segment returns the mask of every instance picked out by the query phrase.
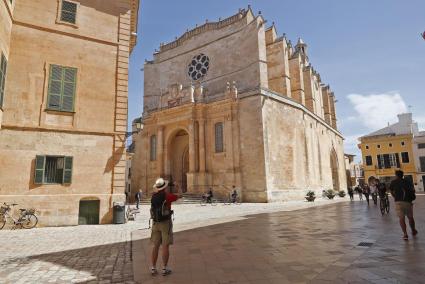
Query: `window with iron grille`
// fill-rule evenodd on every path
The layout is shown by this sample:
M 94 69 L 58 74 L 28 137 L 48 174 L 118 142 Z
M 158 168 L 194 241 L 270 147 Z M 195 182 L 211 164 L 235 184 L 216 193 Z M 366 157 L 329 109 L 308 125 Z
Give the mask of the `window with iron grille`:
M 425 149 L 425 143 L 419 143 L 418 145 L 418 149 Z
M 223 133 L 223 123 L 221 122 L 215 124 L 215 152 L 218 153 L 224 152 Z
M 3 105 L 3 102 L 5 85 L 6 73 L 7 65 L 7 61 L 4 55 L 2 54 L 1 53 L 0 70 L 0 109 Z
M 407 152 L 402 152 L 401 155 L 402 159 L 402 163 L 409 163 L 409 153 Z
M 48 106 L 47 108 L 52 110 L 72 112 L 74 111 L 74 105 L 76 85 L 77 75 L 77 68 L 66 67 L 55 65 L 50 65 L 50 69 L 48 91 Z
M 61 11 L 60 20 L 64 22 L 75 24 L 76 22 L 77 7 L 77 3 L 72 2 L 68 1 L 62 1 Z
M 150 137 L 150 161 L 156 161 L 157 144 L 157 142 L 156 135 L 154 135 Z
M 43 156 L 36 156 L 35 166 L 34 183 L 37 184 L 70 184 L 72 180 L 73 157 L 63 156 Z

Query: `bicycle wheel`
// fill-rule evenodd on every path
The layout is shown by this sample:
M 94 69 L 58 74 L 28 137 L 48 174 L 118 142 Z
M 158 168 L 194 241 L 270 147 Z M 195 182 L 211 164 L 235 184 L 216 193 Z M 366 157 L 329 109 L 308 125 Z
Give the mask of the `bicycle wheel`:
M 21 226 L 26 229 L 30 229 L 34 228 L 37 224 L 38 223 L 38 219 L 35 215 L 31 214 L 30 214 L 22 217 L 20 221 L 21 222 Z
M 380 199 L 380 210 L 382 215 L 386 214 L 385 213 L 385 200 Z
M 386 212 L 389 213 L 390 209 L 390 203 L 388 197 L 386 200 Z
M 201 201 L 200 199 L 200 205 L 202 206 L 206 206 L 207 204 L 206 199 L 202 199 Z
M 213 199 L 211 199 L 211 204 L 212 206 L 216 206 L 217 204 L 217 200 Z
M 2 227 L 4 227 L 6 223 L 6 219 L 4 215 L 0 215 L 0 230 L 4 228 Z

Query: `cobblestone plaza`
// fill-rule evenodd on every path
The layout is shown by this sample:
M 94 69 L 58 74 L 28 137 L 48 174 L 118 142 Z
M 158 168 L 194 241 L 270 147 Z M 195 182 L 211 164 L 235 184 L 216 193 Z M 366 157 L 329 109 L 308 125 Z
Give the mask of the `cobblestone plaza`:
M 219 206 L 175 205 L 175 244 L 172 248 L 171 266 L 174 274 L 166 277 L 158 276 L 154 278 L 149 274 L 149 259 L 150 251 L 147 226 L 147 206 L 142 207 L 142 213 L 136 221 L 123 225 L 84 226 L 56 228 L 43 228 L 30 230 L 0 231 L 3 242 L 0 258 L 0 283 L 242 283 L 423 283 L 424 240 L 421 236 L 425 210 L 425 196 L 418 196 L 415 212 L 420 233 L 418 237 L 407 242 L 402 240 L 397 218 L 393 209 L 390 215 L 381 216 L 378 208 L 372 205 L 368 207 L 365 202 L 348 202 L 343 199 L 331 202 L 319 200 L 316 205 L 300 202 L 293 202 L 270 204 L 245 204 L 238 206 Z M 371 243 L 369 247 L 358 246 L 362 242 Z

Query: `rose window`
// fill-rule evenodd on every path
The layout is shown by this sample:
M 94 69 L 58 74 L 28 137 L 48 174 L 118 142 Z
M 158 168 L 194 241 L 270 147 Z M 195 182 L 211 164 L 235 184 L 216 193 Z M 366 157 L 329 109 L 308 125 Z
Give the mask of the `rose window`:
M 191 79 L 195 81 L 200 79 L 204 77 L 207 73 L 209 69 L 209 64 L 210 64 L 208 56 L 207 56 L 203 54 L 199 54 L 199 55 L 193 57 L 191 61 L 188 66 L 188 74 Z

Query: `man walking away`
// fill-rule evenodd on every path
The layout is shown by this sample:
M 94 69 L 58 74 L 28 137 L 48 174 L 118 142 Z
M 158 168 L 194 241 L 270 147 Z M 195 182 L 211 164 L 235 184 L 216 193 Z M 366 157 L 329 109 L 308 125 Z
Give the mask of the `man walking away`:
M 350 185 L 347 190 L 350 197 L 350 200 L 353 201 L 354 201 L 354 192 L 352 187 Z
M 363 200 L 363 191 L 361 187 L 359 185 L 358 187 L 357 185 L 356 190 L 359 195 L 359 198 L 362 202 Z
M 410 227 L 412 231 L 413 236 L 417 235 L 418 232 L 415 227 L 415 221 L 413 215 L 413 202 L 416 198 L 415 190 L 413 186 L 409 181 L 405 179 L 403 171 L 398 170 L 396 173 L 396 179 L 392 181 L 390 185 L 390 189 L 391 193 L 394 198 L 396 206 L 396 210 L 399 217 L 399 222 L 404 235 L 403 236 L 403 240 L 408 240 L 407 227 L 406 229 L 405 216 L 409 217 L 408 218 Z
M 369 185 L 365 184 L 367 185 L 364 185 L 363 189 L 363 193 L 366 199 L 368 205 L 369 207 L 369 202 L 370 190 Z
M 136 201 L 136 209 L 139 209 L 139 205 L 141 201 L 142 197 L 142 189 L 138 189 L 140 190 L 136 193 L 135 197 Z
M 162 258 L 163 264 L 162 275 L 165 276 L 173 272 L 168 268 L 169 252 L 169 245 L 173 243 L 173 229 L 171 217 L 173 213 L 171 209 L 171 203 L 181 197 L 165 191 L 168 186 L 168 181 L 161 178 L 158 178 L 153 186 L 154 192 L 151 201 L 151 217 L 153 220 L 153 224 L 151 234 L 151 241 L 153 245 L 151 260 L 152 262 L 151 273 L 154 277 L 158 272 L 156 267 L 160 245 L 162 248 Z

